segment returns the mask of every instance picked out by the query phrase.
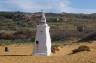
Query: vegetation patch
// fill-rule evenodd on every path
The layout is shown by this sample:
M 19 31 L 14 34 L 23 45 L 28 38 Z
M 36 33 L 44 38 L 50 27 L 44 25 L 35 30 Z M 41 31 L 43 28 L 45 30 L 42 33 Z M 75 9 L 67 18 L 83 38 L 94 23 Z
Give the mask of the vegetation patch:
M 88 42 L 96 40 L 96 32 L 92 32 L 90 33 L 85 36 L 80 40 L 77 42 Z
M 76 49 L 73 50 L 72 53 L 73 54 L 84 51 L 90 51 L 90 48 L 88 46 L 82 45 L 80 46 Z
M 63 47 L 60 45 L 52 45 L 51 50 L 52 53 L 56 53 L 56 51 L 60 51 L 60 47 L 61 48 Z

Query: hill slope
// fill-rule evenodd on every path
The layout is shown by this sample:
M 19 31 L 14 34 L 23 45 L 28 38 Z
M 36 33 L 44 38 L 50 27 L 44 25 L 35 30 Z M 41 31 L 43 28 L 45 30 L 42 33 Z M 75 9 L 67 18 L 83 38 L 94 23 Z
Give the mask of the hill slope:
M 50 32 L 51 32 L 52 39 L 56 41 L 57 40 L 64 40 L 71 39 L 68 37 L 75 37 L 80 38 L 92 32 L 96 31 L 96 14 L 81 14 L 65 13 L 46 13 L 46 15 L 47 21 L 51 28 Z M 2 33 L 1 33 L 0 37 L 1 35 L 1 39 L 4 38 L 2 39 L 7 39 L 5 38 L 9 39 L 12 38 L 13 36 L 14 38 L 14 34 L 17 30 L 18 33 L 18 31 L 20 32 L 21 30 L 21 36 L 23 32 L 23 35 L 26 35 L 26 37 L 29 36 L 31 38 L 29 35 L 33 35 L 33 38 L 31 39 L 34 39 L 34 37 L 36 29 L 36 23 L 37 25 L 39 21 L 40 23 L 41 14 L 40 12 L 36 13 L 27 13 L 21 12 L 17 11 L 19 12 L 0 12 L 0 29 L 2 32 L 2 30 L 6 32 L 3 32 L 4 33 L 9 33 L 11 34 L 7 34 L 7 36 L 6 38 L 6 34 L 2 37 Z M 33 33 L 29 34 L 25 34 L 28 33 L 24 31 L 27 30 L 29 33 L 30 31 Z M 9 38 L 8 37 L 9 37 L 11 37 Z

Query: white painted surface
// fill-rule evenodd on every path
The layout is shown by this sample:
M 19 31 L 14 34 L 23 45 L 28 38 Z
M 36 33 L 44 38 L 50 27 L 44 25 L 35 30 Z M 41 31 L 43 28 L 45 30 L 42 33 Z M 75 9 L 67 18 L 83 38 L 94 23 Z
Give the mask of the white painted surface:
M 33 51 L 33 56 L 50 56 L 51 52 L 51 40 L 49 31 L 50 27 L 49 27 L 47 23 L 46 25 L 46 18 L 43 12 L 41 22 L 38 26 L 37 24 L 37 28 L 36 36 L 35 40 L 35 45 Z M 36 44 L 37 41 L 39 43 Z

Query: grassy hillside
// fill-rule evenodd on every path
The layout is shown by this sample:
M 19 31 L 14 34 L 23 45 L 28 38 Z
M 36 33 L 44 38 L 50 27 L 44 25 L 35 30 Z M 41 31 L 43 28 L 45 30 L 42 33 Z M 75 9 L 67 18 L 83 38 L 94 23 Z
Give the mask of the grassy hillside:
M 95 32 L 96 30 L 95 31 L 96 25 L 96 14 L 81 14 L 65 13 L 46 13 L 46 15 L 47 21 L 51 28 L 50 32 L 51 34 L 52 40 L 55 41 L 61 41 L 70 40 L 68 39 L 73 40 L 73 38 L 80 39 L 88 34 L 92 33 L 90 32 Z M 36 28 L 36 24 L 38 24 L 40 20 L 41 16 L 41 13 L 40 12 L 36 13 L 27 13 L 21 12 L 17 11 L 19 12 L 0 12 L 0 40 L 11 40 L 11 41 L 24 39 L 24 40 L 26 43 L 25 39 L 27 40 L 32 39 L 30 40 L 34 41 L 34 39 Z

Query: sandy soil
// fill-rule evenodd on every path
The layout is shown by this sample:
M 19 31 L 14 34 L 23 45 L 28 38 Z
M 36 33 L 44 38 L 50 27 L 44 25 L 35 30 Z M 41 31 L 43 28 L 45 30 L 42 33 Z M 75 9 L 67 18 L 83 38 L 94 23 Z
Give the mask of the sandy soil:
M 64 47 L 59 50 L 61 51 L 59 51 L 54 54 L 51 55 L 53 56 L 46 56 L 48 57 L 44 56 L 39 56 L 41 57 L 37 56 L 31 56 L 32 52 L 32 44 L 24 44 L 10 45 L 6 47 L 9 47 L 9 52 L 4 52 L 4 48 L 7 46 L 2 45 L 4 46 L 0 46 L 0 56 L 1 54 L 0 59 L 0 63 L 96 63 L 96 43 L 83 43 L 79 44 L 75 44 L 62 46 Z M 91 49 L 91 51 L 87 52 L 80 52 L 76 54 L 68 55 L 68 54 L 72 52 L 72 50 L 77 48 L 81 45 L 86 45 L 90 47 Z M 13 56 L 2 56 L 4 55 L 15 55 Z M 25 55 L 27 56 L 24 56 Z

